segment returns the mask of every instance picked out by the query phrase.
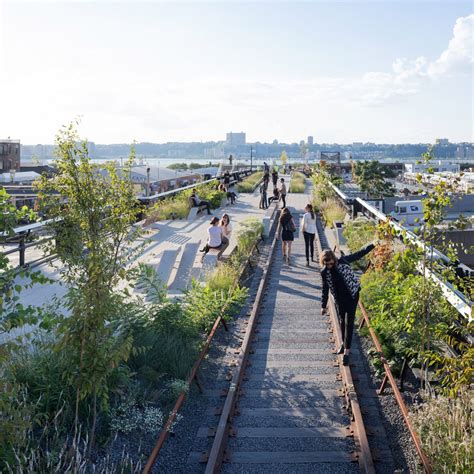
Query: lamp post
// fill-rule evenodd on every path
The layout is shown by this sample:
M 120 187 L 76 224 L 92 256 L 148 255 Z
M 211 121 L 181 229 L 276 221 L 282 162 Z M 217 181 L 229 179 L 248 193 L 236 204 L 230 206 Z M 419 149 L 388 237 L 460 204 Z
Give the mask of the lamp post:
M 146 197 L 149 197 L 150 195 L 150 169 L 148 166 L 146 170 L 147 174 L 147 180 L 146 193 Z
M 250 171 L 254 170 L 253 169 L 253 148 L 251 145 L 250 156 L 250 160 L 251 162 L 250 167 Z

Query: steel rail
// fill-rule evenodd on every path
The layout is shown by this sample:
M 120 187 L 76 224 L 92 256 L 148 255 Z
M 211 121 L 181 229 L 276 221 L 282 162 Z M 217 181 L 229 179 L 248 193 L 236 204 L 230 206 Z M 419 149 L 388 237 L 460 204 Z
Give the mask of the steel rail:
M 383 353 L 382 347 L 373 328 L 371 326 L 368 314 L 362 302 L 359 300 L 358 304 L 363 316 L 362 324 L 358 327 L 361 328 L 365 324 L 368 329 L 376 349 L 384 368 L 385 374 L 384 378 L 378 391 L 379 396 L 384 390 L 388 380 L 391 384 L 397 403 L 398 404 L 408 430 L 413 441 L 417 452 L 423 465 L 424 470 L 426 474 L 432 474 L 432 469 L 431 462 L 422 449 L 421 442 L 416 432 L 412 426 L 409 418 L 408 411 L 395 379 L 392 373 L 389 365 Z M 340 328 L 337 322 L 335 307 L 331 298 L 330 305 L 331 316 L 337 330 L 336 335 L 340 336 Z M 319 238 L 317 241 L 318 250 L 321 250 Z M 337 347 L 343 341 L 340 338 L 336 345 Z
M 361 301 L 359 301 L 359 307 L 363 316 L 363 320 L 369 331 L 372 339 L 385 371 L 385 375 L 380 391 L 382 391 L 388 379 L 392 387 L 393 392 L 408 430 L 413 441 L 417 452 L 423 465 L 425 473 L 430 474 L 433 472 L 431 462 L 422 449 L 421 442 L 418 435 L 411 424 L 409 417 L 408 411 L 395 379 L 392 373 L 389 365 L 385 357 L 380 343 L 375 332 L 370 323 L 370 320 L 366 309 Z
M 149 474 L 167 439 L 169 433 L 185 400 L 187 394 L 187 390 L 183 390 L 178 397 L 172 410 L 160 434 L 143 470 L 143 474 Z M 223 316 L 228 305 L 227 302 L 220 314 L 216 319 L 210 332 L 186 382 L 188 388 L 195 380 L 201 392 L 201 388 L 197 378 L 199 369 L 208 351 L 214 337 L 221 322 L 227 330 Z M 246 260 L 241 266 L 238 271 L 239 279 L 243 274 L 259 242 L 257 242 Z M 275 206 L 274 213 L 276 208 Z
M 238 358 L 236 364 L 237 368 L 234 372 L 227 394 L 209 455 L 205 471 L 206 474 L 215 474 L 219 472 L 223 459 L 230 428 L 230 420 L 233 415 L 237 398 L 238 391 L 244 376 L 244 372 L 248 358 L 250 349 L 251 339 L 256 325 L 256 321 L 263 298 L 265 288 L 267 284 L 269 276 L 269 269 L 274 255 L 277 242 L 277 233 L 275 232 L 268 257 L 265 265 L 263 273 L 252 308 L 247 327 Z M 275 225 L 277 219 L 275 219 L 273 226 Z
M 340 364 L 339 366 L 345 390 L 345 397 L 350 407 L 353 420 L 354 434 L 357 441 L 356 446 L 358 450 L 357 456 L 359 464 L 360 471 L 367 474 L 375 474 L 375 469 L 361 410 L 356 392 L 350 367 Z M 329 299 L 329 314 L 335 337 L 335 342 L 337 348 L 343 343 L 341 330 L 334 302 L 331 295 Z M 324 232 L 321 228 L 321 222 L 318 215 L 316 239 L 318 254 L 321 255 L 322 251 L 322 247 L 320 239 L 320 231 Z

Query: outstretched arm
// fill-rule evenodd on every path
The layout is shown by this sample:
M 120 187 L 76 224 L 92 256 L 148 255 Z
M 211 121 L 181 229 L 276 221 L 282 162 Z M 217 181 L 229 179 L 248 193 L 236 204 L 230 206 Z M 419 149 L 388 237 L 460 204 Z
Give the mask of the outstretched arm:
M 344 258 L 347 262 L 351 263 L 356 261 L 360 259 L 366 255 L 375 248 L 375 244 L 369 244 L 369 245 L 365 247 L 357 252 L 344 256 Z
M 322 292 L 322 309 L 326 309 L 328 300 L 329 294 L 329 287 L 325 273 L 321 273 L 323 285 Z

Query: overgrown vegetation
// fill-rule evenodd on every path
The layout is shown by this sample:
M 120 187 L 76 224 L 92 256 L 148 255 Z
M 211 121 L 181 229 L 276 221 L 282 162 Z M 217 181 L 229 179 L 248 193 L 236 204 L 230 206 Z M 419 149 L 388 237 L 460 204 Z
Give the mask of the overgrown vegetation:
M 442 222 L 447 208 L 456 196 L 456 181 L 441 182 L 430 191 L 424 202 L 424 218 L 416 231 L 425 247 L 414 244 L 405 234 L 398 235 L 388 223 L 377 226 L 363 219 L 353 221 L 345 226 L 344 234 L 351 252 L 357 250 L 369 241 L 377 239 L 382 243 L 369 255 L 370 268 L 361 278 L 362 287 L 361 298 L 370 316 L 371 324 L 381 342 L 384 356 L 388 361 L 395 375 L 399 375 L 404 362 L 408 361 L 412 367 L 417 368 L 426 391 L 424 403 L 416 410 L 413 419 L 422 441 L 423 447 L 433 463 L 435 472 L 471 472 L 473 467 L 472 408 L 472 382 L 474 374 L 474 349 L 468 341 L 473 327 L 445 298 L 440 288 L 428 276 L 428 272 L 434 273 L 459 285 L 450 265 L 443 265 L 433 257 L 433 252 L 423 248 L 433 248 L 438 234 L 437 226 Z M 321 207 L 332 198 L 332 191 L 327 185 L 331 178 L 322 171 L 315 178 L 315 201 Z M 373 349 L 368 352 L 373 356 L 373 363 L 379 376 L 383 375 L 383 367 L 378 353 Z M 443 249 L 454 263 L 456 253 L 447 242 Z M 389 191 L 373 182 L 374 195 L 382 195 Z M 431 149 L 421 157 L 426 164 L 434 158 Z M 447 344 L 452 348 L 451 352 L 445 352 Z
M 337 177 L 330 175 L 324 167 L 319 166 L 314 171 L 312 176 L 313 186 L 313 191 L 312 202 L 315 209 L 316 210 L 321 213 L 326 224 L 331 227 L 333 226 L 334 222 L 344 221 L 346 214 L 346 210 L 340 205 L 338 200 L 336 199 L 334 190 L 331 188 L 330 183 L 336 184 L 340 184 L 341 180 Z
M 292 174 L 289 191 L 291 193 L 302 193 L 305 191 L 306 179 L 305 175 L 303 173 L 299 172 L 295 172 Z
M 474 394 L 472 389 L 463 392 L 455 399 L 443 396 L 435 397 L 427 397 L 424 403 L 418 407 L 411 416 L 415 428 L 418 432 L 423 442 L 423 448 L 433 464 L 433 472 L 460 474 L 474 472 Z
M 187 217 L 189 213 L 189 198 L 192 193 L 192 189 L 188 189 L 180 192 L 170 198 L 159 201 L 152 207 L 148 211 L 146 219 L 147 225 L 158 221 L 172 219 L 182 219 Z M 211 202 L 211 208 L 216 209 L 221 205 L 222 200 L 225 196 L 224 192 L 218 190 L 218 180 L 212 182 L 196 186 L 196 192 L 200 199 Z
M 262 179 L 263 175 L 263 171 L 257 171 L 246 178 L 237 184 L 237 188 L 239 192 L 248 193 L 249 193 L 253 192 L 258 182 Z
M 1 290 L 2 299 L 0 361 L 0 471 L 5 472 L 141 472 L 140 453 L 129 453 L 125 450 L 111 459 L 107 450 L 115 436 L 157 435 L 168 409 L 182 390 L 188 390 L 185 381 L 208 330 L 218 315 L 228 319 L 237 311 L 246 296 L 246 289 L 239 285 L 240 272 L 261 235 L 262 225 L 256 221 L 246 222 L 239 231 L 238 252 L 212 272 L 203 283 L 194 282 L 180 302 L 171 301 L 153 269 L 143 265 L 133 268 L 132 262 L 142 248 L 133 246 L 138 234 L 131 225 L 136 217 L 134 207 L 135 199 L 128 173 L 117 174 L 113 167 L 98 168 L 89 160 L 86 144 L 79 139 L 75 127 L 71 125 L 61 131 L 57 138 L 59 172 L 53 180 L 40 182 L 39 187 L 43 202 L 56 220 L 53 228 L 57 236 L 54 246 L 48 246 L 44 251 L 57 252 L 60 272 L 68 288 L 62 303 L 58 301 L 41 311 L 20 305 L 19 292 L 34 281 L 46 283 L 46 279 L 38 274 L 18 284 L 13 273 L 4 272 Z M 17 211 L 2 193 L 2 231 L 7 232 L 30 212 L 26 210 Z M 147 299 L 129 291 L 138 281 L 145 292 Z M 27 338 L 12 338 L 27 325 L 31 325 Z M 58 191 L 64 199 L 54 201 L 52 191 Z M 2 271 L 9 269 L 7 259 L 1 258 Z

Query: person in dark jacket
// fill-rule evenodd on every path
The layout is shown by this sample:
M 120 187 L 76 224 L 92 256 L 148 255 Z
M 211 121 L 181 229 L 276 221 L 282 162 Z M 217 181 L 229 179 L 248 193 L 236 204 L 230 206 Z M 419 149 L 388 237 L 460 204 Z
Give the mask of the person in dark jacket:
M 344 354 L 343 359 L 343 365 L 348 365 L 352 337 L 356 311 L 359 298 L 360 284 L 358 279 L 351 268 L 350 264 L 362 258 L 375 248 L 375 244 L 370 244 L 359 251 L 352 254 L 343 256 L 338 259 L 332 250 L 327 249 L 323 251 L 320 258 L 321 270 L 321 275 L 323 284 L 322 299 L 322 313 L 326 314 L 329 294 L 329 290 L 333 296 L 335 302 L 340 323 L 343 342 L 337 353 L 338 354 Z
M 278 181 L 278 172 L 274 169 L 272 172 L 271 176 L 274 189 L 277 185 Z

